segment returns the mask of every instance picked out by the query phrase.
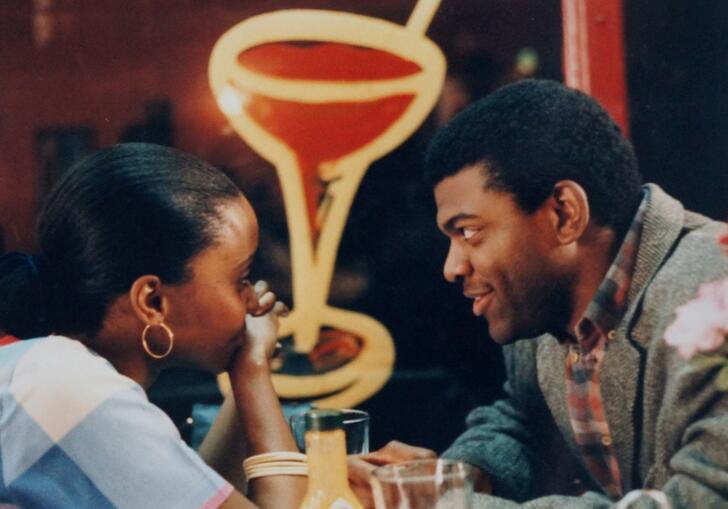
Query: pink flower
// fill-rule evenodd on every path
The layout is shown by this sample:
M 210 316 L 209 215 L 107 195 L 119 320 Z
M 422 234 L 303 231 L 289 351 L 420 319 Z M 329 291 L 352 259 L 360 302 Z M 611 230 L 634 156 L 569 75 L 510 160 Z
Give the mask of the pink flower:
M 718 349 L 725 341 L 728 330 L 728 278 L 715 282 L 700 285 L 697 298 L 676 309 L 676 319 L 667 329 L 664 337 L 667 343 L 676 348 L 681 356 L 685 358 L 690 358 L 697 352 L 710 352 Z

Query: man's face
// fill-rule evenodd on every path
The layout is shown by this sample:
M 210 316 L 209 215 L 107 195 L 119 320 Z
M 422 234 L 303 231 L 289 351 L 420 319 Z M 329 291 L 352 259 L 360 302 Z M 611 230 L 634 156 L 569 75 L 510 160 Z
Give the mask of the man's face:
M 569 277 L 559 262 L 559 246 L 554 234 L 555 219 L 546 203 L 530 215 L 521 210 L 510 193 L 485 187 L 486 177 L 481 164 L 467 167 L 437 184 L 434 191 L 437 208 L 437 222 L 440 229 L 451 241 L 444 267 L 444 275 L 449 282 L 461 282 L 465 297 L 473 299 L 473 314 L 487 318 L 491 338 L 502 345 L 519 339 L 535 337 L 549 331 L 561 329 L 567 323 L 571 306 Z

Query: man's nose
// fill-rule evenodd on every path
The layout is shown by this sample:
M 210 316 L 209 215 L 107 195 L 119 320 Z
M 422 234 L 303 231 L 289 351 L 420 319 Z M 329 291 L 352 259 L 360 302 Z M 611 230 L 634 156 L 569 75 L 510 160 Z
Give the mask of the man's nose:
M 443 273 L 446 280 L 452 283 L 462 279 L 471 272 L 471 266 L 467 257 L 461 248 L 455 242 L 451 242 L 449 248 L 443 269 Z

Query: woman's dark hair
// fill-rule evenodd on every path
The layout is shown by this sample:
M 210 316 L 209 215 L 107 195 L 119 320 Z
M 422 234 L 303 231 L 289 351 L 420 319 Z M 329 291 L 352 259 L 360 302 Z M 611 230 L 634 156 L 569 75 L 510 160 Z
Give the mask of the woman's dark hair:
M 425 179 L 432 186 L 470 165 L 485 164 L 484 183 L 488 187 L 511 193 L 523 211 L 534 212 L 549 196 L 556 181 L 568 179 L 578 182 L 586 192 L 592 214 L 596 221 L 621 233 L 627 228 L 641 198 L 641 178 L 633 148 L 607 113 L 595 100 L 580 92 L 553 81 L 541 80 L 525 80 L 504 87 L 469 106 L 438 132 L 430 144 L 425 161 Z
M 0 329 L 20 338 L 34 337 L 51 333 L 94 335 L 98 331 L 113 299 L 128 291 L 135 279 L 144 274 L 154 274 L 167 284 L 183 283 L 191 277 L 189 263 L 193 257 L 215 242 L 219 206 L 226 200 L 240 196 L 240 191 L 225 175 L 201 160 L 173 149 L 153 144 L 131 143 L 116 145 L 98 152 L 77 164 L 62 176 L 50 194 L 40 216 L 37 231 L 39 253 L 35 256 L 13 253 L 0 258 Z

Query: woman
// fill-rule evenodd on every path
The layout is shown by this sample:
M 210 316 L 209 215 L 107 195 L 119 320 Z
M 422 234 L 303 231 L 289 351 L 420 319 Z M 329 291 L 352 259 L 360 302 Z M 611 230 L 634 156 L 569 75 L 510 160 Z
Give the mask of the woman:
M 200 160 L 172 149 L 148 144 L 121 144 L 101 151 L 68 170 L 51 193 L 38 221 L 38 256 L 15 253 L 0 257 L 0 329 L 23 340 L 0 347 L 0 502 L 27 507 L 226 507 L 297 507 L 305 489 L 305 477 L 275 474 L 269 469 L 248 484 L 248 500 L 232 484 L 244 489 L 241 461 L 245 456 L 296 449 L 271 384 L 269 362 L 275 347 L 277 317 L 286 311 L 262 282 L 252 287 L 248 279 L 258 240 L 257 220 L 249 203 L 228 178 Z M 168 416 L 148 401 L 144 392 L 163 368 L 183 365 L 217 373 L 228 369 L 233 389 L 198 454 L 184 444 Z

